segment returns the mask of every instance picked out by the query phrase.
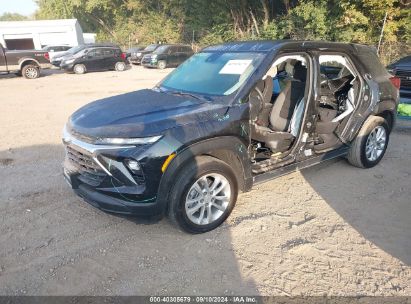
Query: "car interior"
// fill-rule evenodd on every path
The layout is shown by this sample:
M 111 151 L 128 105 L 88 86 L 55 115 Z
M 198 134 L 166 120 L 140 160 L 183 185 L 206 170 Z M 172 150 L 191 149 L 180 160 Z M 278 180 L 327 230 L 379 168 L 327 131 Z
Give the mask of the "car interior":
M 309 70 L 306 57 L 302 55 L 285 55 L 276 60 L 266 74 L 255 86 L 249 95 L 250 111 L 250 130 L 253 153 L 253 173 L 260 173 L 271 169 L 279 164 L 283 165 L 298 139 L 302 122 L 303 122 L 309 88 L 308 74 Z M 320 102 L 316 107 L 315 130 L 313 136 L 314 151 L 323 152 L 334 149 L 343 144 L 335 133 L 344 127 L 355 107 L 355 101 L 358 97 L 360 82 L 356 76 L 347 59 L 340 55 L 321 55 L 320 59 Z
M 256 85 L 249 95 L 250 109 L 250 130 L 254 155 L 254 161 L 263 165 L 263 162 L 271 163 L 276 160 L 283 158 L 291 148 L 298 135 L 303 116 L 305 105 L 305 99 L 307 88 L 307 76 L 308 72 L 306 58 L 300 55 L 289 55 L 281 57 L 274 62 L 266 74 Z
M 360 78 L 357 76 L 348 59 L 342 55 L 319 55 L 320 71 L 320 101 L 317 110 L 316 136 L 314 148 L 317 152 L 324 152 L 333 149 L 343 144 L 337 134 L 345 127 L 350 117 L 356 106 L 359 96 L 361 84 Z

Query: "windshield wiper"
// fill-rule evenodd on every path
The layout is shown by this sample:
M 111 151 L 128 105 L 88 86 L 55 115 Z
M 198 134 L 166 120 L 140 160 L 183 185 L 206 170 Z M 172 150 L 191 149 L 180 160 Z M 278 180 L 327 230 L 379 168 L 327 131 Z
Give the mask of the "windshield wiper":
M 204 100 L 204 98 L 201 98 L 201 97 L 194 94 L 178 91 L 167 91 L 166 94 L 167 92 L 174 95 L 183 96 L 187 96 L 200 100 Z
M 188 96 L 194 98 L 198 100 L 207 101 L 211 101 L 211 99 L 209 99 L 203 96 L 198 96 L 198 95 L 186 92 L 170 90 L 166 90 L 162 88 L 159 86 L 155 86 L 154 88 L 159 90 L 160 92 L 165 93 L 166 93 L 179 96 Z

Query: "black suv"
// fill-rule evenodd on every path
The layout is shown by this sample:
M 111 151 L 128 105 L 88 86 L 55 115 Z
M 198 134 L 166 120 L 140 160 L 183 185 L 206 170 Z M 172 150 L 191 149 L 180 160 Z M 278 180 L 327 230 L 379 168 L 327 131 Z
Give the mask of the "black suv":
M 391 64 L 387 68 L 391 73 L 399 78 L 401 82 L 400 90 L 400 94 L 401 102 L 411 104 L 411 56 L 406 56 Z
M 149 54 L 155 51 L 161 44 L 151 44 L 147 46 L 144 49 L 136 51 L 137 52 L 132 52 L 130 57 L 129 58 L 130 62 L 133 64 L 141 64 L 141 61 L 144 55 Z
M 160 69 L 164 69 L 167 67 L 176 67 L 182 63 L 188 58 L 193 55 L 193 51 L 191 47 L 187 45 L 171 45 L 165 44 L 158 47 L 153 53 L 144 55 L 143 60 L 142 58 L 141 64 L 146 67 L 155 67 Z
M 248 191 L 254 185 L 335 157 L 346 156 L 349 162 L 357 167 L 368 168 L 375 166 L 384 156 L 395 119 L 398 97 L 397 79 L 391 76 L 381 64 L 374 50 L 364 45 L 324 42 L 272 41 L 231 42 L 208 47 L 190 58 L 155 87 L 103 99 L 86 105 L 71 116 L 64 129 L 63 141 L 66 149 L 64 176 L 77 194 L 93 205 L 103 210 L 125 214 L 156 215 L 167 214 L 171 220 L 188 232 L 196 233 L 205 232 L 217 227 L 228 217 L 234 206 L 239 191 Z
M 94 45 L 90 45 L 84 47 L 77 52 L 63 57 L 59 66 L 64 70 L 78 74 L 83 74 L 87 72 L 96 71 L 113 70 L 120 71 L 124 71 L 127 67 L 128 62 L 126 58 L 126 54 L 121 51 L 120 47 L 113 45 L 106 45 L 102 46 Z

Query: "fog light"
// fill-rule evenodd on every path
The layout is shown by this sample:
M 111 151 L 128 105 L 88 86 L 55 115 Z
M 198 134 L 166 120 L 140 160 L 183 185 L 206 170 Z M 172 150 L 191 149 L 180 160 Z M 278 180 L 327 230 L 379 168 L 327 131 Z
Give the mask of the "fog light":
M 136 173 L 141 170 L 141 167 L 139 163 L 135 160 L 128 159 L 130 160 L 126 160 L 126 164 L 129 169 L 134 173 Z

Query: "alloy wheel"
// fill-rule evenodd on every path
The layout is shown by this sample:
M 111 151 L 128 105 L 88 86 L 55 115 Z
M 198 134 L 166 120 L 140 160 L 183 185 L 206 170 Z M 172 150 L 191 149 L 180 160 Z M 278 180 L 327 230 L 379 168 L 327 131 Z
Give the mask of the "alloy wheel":
M 365 149 L 366 155 L 367 160 L 373 162 L 377 160 L 382 154 L 386 146 L 387 140 L 387 136 L 386 129 L 382 126 L 377 126 L 372 130 L 368 136 L 366 143 Z
M 227 209 L 229 205 L 231 197 L 231 186 L 228 180 L 223 175 L 215 173 L 207 174 L 199 178 L 191 187 L 188 192 L 185 202 L 185 211 L 188 219 L 193 223 L 199 225 L 207 225 L 213 223 L 221 217 Z
M 34 67 L 28 67 L 25 71 L 25 73 L 26 77 L 32 79 L 37 78 L 38 74 L 38 69 Z

